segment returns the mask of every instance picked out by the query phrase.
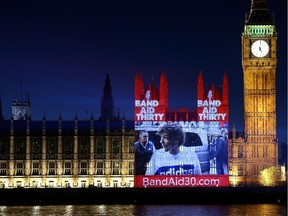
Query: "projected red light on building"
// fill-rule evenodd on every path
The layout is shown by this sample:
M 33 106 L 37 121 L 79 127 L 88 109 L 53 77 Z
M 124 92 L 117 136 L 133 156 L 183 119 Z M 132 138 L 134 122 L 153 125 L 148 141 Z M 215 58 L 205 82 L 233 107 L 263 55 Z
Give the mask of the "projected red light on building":
M 226 73 L 224 75 L 222 89 L 217 89 L 213 86 L 205 90 L 201 71 L 199 74 L 197 90 L 198 92 L 196 109 L 180 109 L 176 111 L 169 111 L 168 106 L 168 84 L 165 72 L 161 72 L 159 91 L 153 84 L 145 88 L 141 75 L 137 73 L 135 80 L 135 113 L 134 117 L 135 123 L 135 174 L 134 183 L 135 187 L 153 188 L 154 187 L 216 187 L 229 185 L 228 164 L 228 79 Z

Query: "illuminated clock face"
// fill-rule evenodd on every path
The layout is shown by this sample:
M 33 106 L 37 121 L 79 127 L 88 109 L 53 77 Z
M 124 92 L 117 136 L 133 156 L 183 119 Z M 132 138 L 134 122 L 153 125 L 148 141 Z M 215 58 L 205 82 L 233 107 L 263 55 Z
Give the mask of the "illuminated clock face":
M 251 47 L 252 52 L 254 56 L 259 57 L 264 57 L 268 54 L 269 50 L 269 46 L 267 42 L 263 40 L 258 40 L 254 42 L 253 43 Z

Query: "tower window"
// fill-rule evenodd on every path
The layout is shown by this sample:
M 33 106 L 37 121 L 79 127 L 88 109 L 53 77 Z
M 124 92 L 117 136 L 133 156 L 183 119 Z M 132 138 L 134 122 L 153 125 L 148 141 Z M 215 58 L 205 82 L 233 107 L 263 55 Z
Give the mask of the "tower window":
M 16 175 L 23 175 L 24 171 L 22 170 L 24 169 L 23 162 L 16 162 Z
M 71 137 L 67 137 L 64 139 L 63 148 L 64 159 L 73 159 L 73 139 Z
M 72 169 L 71 162 L 69 162 L 65 161 L 64 164 L 64 175 L 71 175 L 72 171 Z
M 119 175 L 120 173 L 120 165 L 119 161 L 113 161 L 112 164 L 112 175 Z
M 240 145 L 238 147 L 238 158 L 243 158 L 243 147 L 244 146 Z
M 112 150 L 113 158 L 120 158 L 120 154 L 119 156 L 120 151 L 120 147 L 119 138 L 114 138 L 112 141 Z
M 86 139 L 82 138 L 81 140 L 80 138 L 80 158 L 78 159 L 89 159 L 89 144 L 88 139 Z
M 57 157 L 57 145 L 56 138 L 54 137 L 50 137 L 48 140 L 47 151 L 48 155 L 47 153 L 48 159 L 56 159 Z
M 9 156 L 9 141 L 6 137 L 5 139 L 1 139 L 0 142 L 0 160 L 8 160 Z
M 239 176 L 243 176 L 244 174 L 244 170 L 242 165 L 239 165 L 238 168 L 238 174 Z
M 7 165 L 6 161 L 3 162 L 2 160 L 0 163 L 0 174 L 1 176 L 5 176 L 7 173 Z
M 129 154 L 133 154 L 134 152 L 134 139 L 129 138 Z
M 87 175 L 87 162 L 81 162 L 80 165 L 80 174 L 83 175 Z
M 39 173 L 40 163 L 38 162 L 33 162 L 32 165 L 32 175 L 39 175 Z
M 134 173 L 134 162 L 129 162 L 129 175 L 133 175 Z
M 51 175 L 55 175 L 56 173 L 56 163 L 54 162 L 49 162 L 48 165 L 48 174 Z
M 104 171 L 104 163 L 101 161 L 97 161 L 96 164 L 96 174 L 99 175 L 103 175 L 104 173 L 103 169 Z
M 96 159 L 104 159 L 105 155 L 104 156 L 105 152 L 104 145 L 104 139 L 102 137 L 98 137 L 100 138 L 97 138 L 96 142 L 95 151 Z
M 24 160 L 25 158 L 25 139 L 22 137 L 20 137 L 16 139 L 15 144 L 15 152 L 16 150 L 15 155 L 16 153 L 15 158 L 15 159 L 20 160 Z
M 32 138 L 32 158 L 33 160 L 37 160 L 41 159 L 41 143 L 39 138 L 37 136 L 36 138 Z

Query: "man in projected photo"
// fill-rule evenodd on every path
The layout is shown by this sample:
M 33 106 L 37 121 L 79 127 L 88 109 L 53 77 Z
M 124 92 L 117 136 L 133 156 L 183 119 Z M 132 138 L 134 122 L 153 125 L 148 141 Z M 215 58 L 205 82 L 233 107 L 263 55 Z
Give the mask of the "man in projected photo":
M 149 162 L 154 151 L 156 150 L 154 144 L 150 141 L 149 140 L 149 135 L 147 131 L 143 130 L 139 132 L 139 140 L 135 143 L 136 153 L 136 175 L 145 175 L 146 170 Z
M 222 127 L 220 135 L 217 136 L 216 143 L 216 150 L 215 154 L 216 166 L 216 170 L 217 174 L 228 174 L 228 133 L 226 129 Z
M 176 123 L 167 123 L 159 129 L 158 133 L 156 134 L 160 136 L 160 142 L 163 148 L 156 150 L 152 156 L 147 168 L 146 175 L 192 175 L 201 174 L 201 169 L 199 160 L 193 148 L 183 146 L 185 139 L 185 135 L 183 131 L 181 126 Z

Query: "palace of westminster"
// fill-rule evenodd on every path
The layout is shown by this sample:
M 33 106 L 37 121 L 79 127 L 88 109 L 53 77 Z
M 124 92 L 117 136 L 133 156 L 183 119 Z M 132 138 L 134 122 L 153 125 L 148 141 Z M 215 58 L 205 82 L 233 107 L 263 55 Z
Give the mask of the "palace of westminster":
M 128 120 L 115 113 L 109 74 L 107 74 L 101 100 L 101 114 L 99 119 L 94 119 L 93 115 L 89 120 L 79 120 L 76 115 L 73 120 L 65 121 L 60 115 L 58 120 L 48 121 L 45 116 L 40 120 L 32 120 L 30 98 L 28 94 L 22 101 L 15 97 L 12 101 L 12 116 L 7 120 L 2 113 L 2 105 L 0 100 L 0 188 L 33 187 L 134 187 L 134 151 L 135 139 L 134 120 Z M 244 84 L 243 88 L 244 94 L 244 136 L 238 136 L 234 127 L 230 133 L 228 153 L 229 179 L 231 185 L 252 184 L 257 183 L 260 171 L 270 167 L 278 165 L 278 146 L 276 134 L 276 92 L 277 34 L 274 20 L 270 16 L 267 5 L 267 0 L 251 0 L 251 7 L 249 16 L 245 20 L 244 30 L 242 34 L 242 64 Z M 166 119 L 173 121 L 194 121 L 198 111 L 190 111 L 183 109 L 166 112 Z M 228 95 L 228 79 L 226 73 L 223 80 L 222 100 Z M 161 97 L 161 91 L 167 87 L 166 73 L 162 73 L 159 88 Z M 201 72 L 198 77 L 198 94 L 204 86 Z M 140 78 L 137 73 L 135 81 L 135 91 Z M 148 89 L 155 92 L 154 86 L 151 84 Z

